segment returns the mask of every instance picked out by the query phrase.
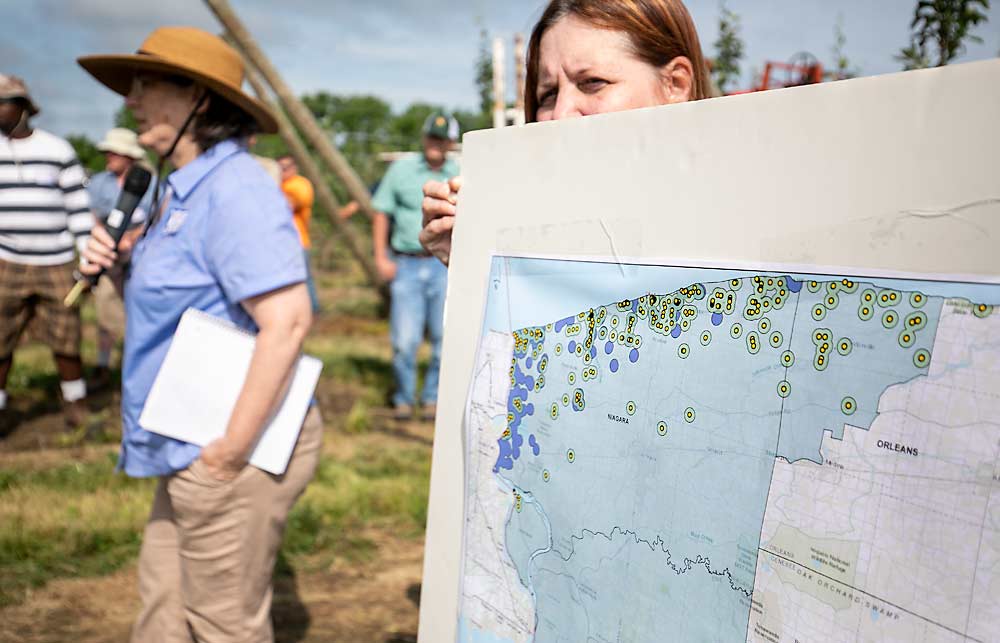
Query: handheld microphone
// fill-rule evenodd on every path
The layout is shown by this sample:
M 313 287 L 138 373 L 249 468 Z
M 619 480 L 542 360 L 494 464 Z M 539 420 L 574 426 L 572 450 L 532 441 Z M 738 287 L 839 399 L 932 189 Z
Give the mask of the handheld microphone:
M 129 227 L 134 211 L 146 192 L 151 181 L 151 172 L 138 165 L 133 165 L 125 177 L 122 190 L 115 207 L 107 218 L 106 229 L 114 243 L 114 248 L 116 252 L 121 239 Z M 75 305 L 80 296 L 87 288 L 95 286 L 105 270 L 101 268 L 100 272 L 93 275 L 80 276 L 76 284 L 64 300 L 64 306 L 69 307 Z

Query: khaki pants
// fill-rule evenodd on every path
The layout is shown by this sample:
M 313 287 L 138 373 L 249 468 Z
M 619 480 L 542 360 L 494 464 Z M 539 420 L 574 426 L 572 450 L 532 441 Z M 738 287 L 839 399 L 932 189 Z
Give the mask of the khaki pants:
M 139 562 L 139 588 L 143 606 L 132 633 L 133 643 L 161 643 L 272 642 L 273 636 L 270 614 L 272 595 L 272 576 L 288 513 L 313 476 L 318 462 L 322 437 L 322 421 L 315 406 L 309 412 L 285 474 L 277 477 L 249 465 L 231 482 L 220 482 L 209 476 L 200 460 L 174 475 L 160 479 L 150 518 L 145 530 Z

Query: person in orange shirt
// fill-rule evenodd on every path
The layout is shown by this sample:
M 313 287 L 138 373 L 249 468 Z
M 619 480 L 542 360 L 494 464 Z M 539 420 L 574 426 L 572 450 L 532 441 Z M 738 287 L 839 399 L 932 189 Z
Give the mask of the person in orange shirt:
M 299 174 L 295 159 L 290 155 L 285 155 L 278 158 L 282 178 L 281 187 L 292 211 L 293 222 L 297 230 L 304 250 L 307 273 L 307 285 L 314 312 L 319 312 L 320 306 L 310 266 L 310 256 L 311 241 L 309 233 L 309 224 L 312 214 L 312 209 L 314 201 L 314 191 L 312 183 L 306 178 Z

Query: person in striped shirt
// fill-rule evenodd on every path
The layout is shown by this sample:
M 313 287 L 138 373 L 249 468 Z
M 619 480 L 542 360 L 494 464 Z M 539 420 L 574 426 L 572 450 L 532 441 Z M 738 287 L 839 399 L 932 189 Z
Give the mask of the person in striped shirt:
M 61 301 L 74 284 L 73 272 L 76 252 L 85 247 L 94 221 L 87 192 L 84 186 L 85 175 L 69 142 L 31 125 L 29 120 L 39 112 L 22 79 L 0 73 L 0 438 L 17 422 L 7 408 L 6 384 L 16 346 L 28 323 L 35 319 L 37 333 L 52 349 L 59 374 L 66 421 L 69 426 L 80 426 L 86 415 L 86 386 L 83 379 L 80 355 L 81 324 L 79 308 L 65 308 Z

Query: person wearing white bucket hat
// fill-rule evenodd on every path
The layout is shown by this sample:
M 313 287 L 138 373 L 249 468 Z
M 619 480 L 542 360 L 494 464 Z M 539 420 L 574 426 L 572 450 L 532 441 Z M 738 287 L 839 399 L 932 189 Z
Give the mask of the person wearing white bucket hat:
M 272 642 L 272 577 L 288 514 L 317 469 L 323 424 L 315 404 L 307 414 L 285 473 L 274 476 L 246 462 L 265 424 L 282 397 L 312 321 L 302 250 L 281 190 L 247 151 L 247 139 L 256 132 L 277 132 L 277 122 L 267 106 L 243 92 L 244 65 L 239 53 L 217 36 L 191 27 L 163 27 L 151 32 L 135 54 L 85 56 L 77 62 L 100 82 L 124 97 L 138 124 L 140 143 L 176 169 L 167 177 L 159 176 L 164 192 L 157 193 L 144 232 L 135 243 L 116 246 L 102 225 L 95 226 L 80 272 L 96 274 L 100 268 L 117 270 L 125 289 L 126 326 L 122 384 L 122 446 L 118 465 L 131 477 L 159 477 L 139 556 L 138 577 L 142 608 L 132 632 L 133 642 Z M 190 307 L 256 333 L 254 352 L 223 437 L 202 447 L 151 432 L 140 421 L 141 412 L 182 317 Z M 132 255 L 128 275 L 120 273 L 121 258 Z
M 87 184 L 92 209 L 100 222 L 104 224 L 117 203 L 125 177 L 134 164 L 145 159 L 145 152 L 138 142 L 138 134 L 125 128 L 112 128 L 95 147 L 105 154 L 105 170 L 94 175 Z M 96 368 L 88 384 L 91 389 L 96 390 L 106 387 L 111 381 L 110 365 L 113 348 L 124 336 L 125 325 L 124 304 L 110 277 L 105 276 L 99 280 L 93 291 L 98 331 Z M 149 211 L 153 191 L 151 186 L 132 215 L 131 241 L 138 235 Z

